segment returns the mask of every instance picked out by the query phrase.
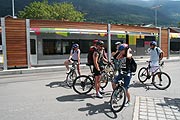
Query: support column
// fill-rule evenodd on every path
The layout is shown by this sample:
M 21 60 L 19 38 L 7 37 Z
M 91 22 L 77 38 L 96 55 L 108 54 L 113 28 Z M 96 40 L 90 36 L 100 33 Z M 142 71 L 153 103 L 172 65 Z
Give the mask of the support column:
M 162 45 L 161 38 L 161 27 L 159 27 L 159 46 L 161 49 L 161 43 Z
M 108 24 L 107 26 L 108 40 L 108 61 L 111 61 L 111 34 L 110 30 L 111 28 L 111 24 Z
M 3 57 L 3 69 L 6 70 L 7 70 L 8 66 L 7 68 L 7 56 L 6 43 L 6 33 L 5 22 L 5 18 L 1 18 L 1 27 L 2 31 L 1 36 L 2 34 L 2 43 Z
M 170 57 L 170 29 L 168 27 L 168 48 L 167 59 L 171 58 Z
M 27 47 L 27 58 L 28 68 L 31 68 L 30 55 L 30 20 L 28 19 L 26 19 L 26 33 Z
M 129 35 L 127 31 L 126 32 L 126 44 L 130 45 L 129 44 Z

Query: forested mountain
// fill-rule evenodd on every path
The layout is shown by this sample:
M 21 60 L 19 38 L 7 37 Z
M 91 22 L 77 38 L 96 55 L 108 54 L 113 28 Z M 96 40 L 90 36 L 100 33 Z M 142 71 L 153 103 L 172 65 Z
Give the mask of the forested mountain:
M 152 8 L 153 6 L 160 5 L 161 3 L 162 7 L 158 10 L 158 24 L 168 26 L 178 24 L 176 23 L 180 21 L 180 1 L 160 0 L 152 0 L 148 1 L 138 0 L 47 0 L 50 2 L 48 3 L 59 2 L 69 2 L 73 3 L 77 10 L 81 11 L 85 13 L 86 13 L 86 21 L 94 22 L 107 23 L 131 24 L 153 24 L 154 22 L 154 11 Z M 0 16 L 10 15 L 12 14 L 11 5 L 11 1 L 13 0 L 1 0 L 0 5 Z M 30 2 L 37 1 L 43 1 L 41 0 L 15 0 L 15 14 L 17 15 L 19 10 L 23 9 L 26 4 L 27 6 Z

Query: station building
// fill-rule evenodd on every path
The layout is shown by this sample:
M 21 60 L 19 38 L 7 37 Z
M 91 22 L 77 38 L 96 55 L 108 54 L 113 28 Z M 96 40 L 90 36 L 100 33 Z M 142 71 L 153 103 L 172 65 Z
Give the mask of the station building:
M 63 64 L 62 60 L 68 58 L 71 47 L 73 43 L 77 43 L 80 45 L 81 53 L 81 58 L 86 58 L 90 45 L 91 47 L 93 39 L 99 39 L 105 41 L 105 48 L 107 51 L 107 47 L 108 31 L 107 24 L 94 23 L 82 22 L 72 22 L 53 20 L 41 20 L 19 19 L 14 19 L 10 17 L 1 18 L 1 26 L 0 30 L 1 34 L 1 39 L 0 43 L 2 46 L 3 59 L 4 63 L 3 64 L 5 70 L 12 67 L 28 67 L 40 65 Z M 115 24 L 111 24 L 110 32 L 111 40 L 111 52 L 115 51 L 115 42 L 119 41 L 123 43 L 128 43 L 133 50 L 134 55 L 142 56 L 146 55 L 146 51 L 149 46 L 149 42 L 156 40 L 165 53 L 165 56 L 168 57 L 169 53 L 170 46 L 168 44 L 170 36 L 169 29 L 165 28 L 150 28 L 137 26 L 123 25 Z

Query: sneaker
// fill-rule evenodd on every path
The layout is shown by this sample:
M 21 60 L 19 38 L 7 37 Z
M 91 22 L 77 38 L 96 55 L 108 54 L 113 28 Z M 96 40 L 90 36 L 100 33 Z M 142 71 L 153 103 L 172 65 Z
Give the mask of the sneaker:
M 102 90 L 100 90 L 99 92 L 100 94 L 104 94 L 106 93 Z
M 130 106 L 130 102 L 128 101 L 127 101 L 124 106 L 126 107 Z
M 97 98 L 103 98 L 103 97 L 100 93 L 99 91 L 96 95 Z

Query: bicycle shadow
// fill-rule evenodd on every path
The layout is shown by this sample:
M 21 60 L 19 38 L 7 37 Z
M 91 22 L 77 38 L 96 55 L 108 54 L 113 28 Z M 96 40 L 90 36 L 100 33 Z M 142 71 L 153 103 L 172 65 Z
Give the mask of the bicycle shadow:
M 84 101 L 84 100 L 89 98 L 94 99 L 92 95 L 90 94 L 86 95 L 72 94 L 74 95 L 69 95 L 58 97 L 56 99 L 57 101 L 62 102 L 77 102 Z
M 152 85 L 154 84 L 148 83 L 142 83 L 138 81 L 133 81 L 133 83 L 131 83 L 129 87 L 140 88 L 142 87 L 143 88 L 147 91 L 150 90 L 159 90 Z
M 56 88 L 61 87 L 69 89 L 71 89 L 67 84 L 65 81 L 56 81 L 52 82 L 48 83 L 50 84 L 44 85 L 51 88 Z
M 111 111 L 110 104 L 109 102 L 105 102 L 103 103 L 98 105 L 94 105 L 91 103 L 86 103 L 86 107 L 80 108 L 77 110 L 83 112 L 87 111 L 89 112 L 85 115 L 89 116 L 87 115 L 93 115 L 101 113 L 103 113 L 108 117 L 112 119 L 116 119 L 117 118 L 117 114 Z
M 174 98 L 164 97 L 164 99 L 165 103 L 157 103 L 157 105 L 159 105 L 163 107 L 166 106 L 174 110 L 178 110 L 176 111 L 180 112 L 180 98 Z

